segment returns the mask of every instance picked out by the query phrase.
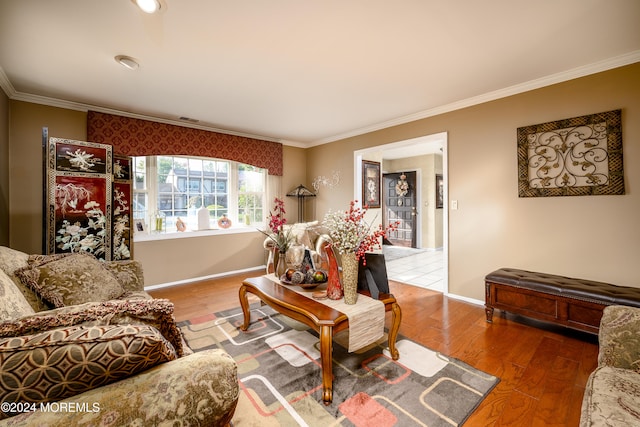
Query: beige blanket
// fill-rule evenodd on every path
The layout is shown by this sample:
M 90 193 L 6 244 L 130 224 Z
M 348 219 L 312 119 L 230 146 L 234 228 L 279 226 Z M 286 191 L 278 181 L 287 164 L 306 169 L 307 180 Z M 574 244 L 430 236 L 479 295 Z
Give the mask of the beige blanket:
M 359 294 L 356 304 L 345 304 L 343 299 L 337 300 L 325 299 L 317 301 L 330 307 L 346 315 L 349 321 L 349 352 L 354 352 L 375 342 L 384 336 L 385 308 L 382 302 L 361 294 Z M 283 286 L 311 299 L 313 292 L 321 291 L 326 289 L 326 284 L 321 285 L 316 288 L 309 290 L 293 285 L 287 285 L 280 282 L 273 273 L 265 276 L 269 279 Z

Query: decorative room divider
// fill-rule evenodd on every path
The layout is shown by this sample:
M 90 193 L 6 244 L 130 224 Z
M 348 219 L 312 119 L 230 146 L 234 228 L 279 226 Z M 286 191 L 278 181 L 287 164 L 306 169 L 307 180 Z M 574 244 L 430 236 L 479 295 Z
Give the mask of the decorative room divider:
M 132 234 L 130 227 L 132 220 L 131 200 L 132 192 L 131 169 L 132 161 L 130 157 L 113 156 L 111 145 L 90 142 L 48 137 L 48 129 L 44 127 L 43 132 L 45 194 L 43 218 L 45 222 L 43 244 L 45 254 L 68 253 L 86 251 L 103 260 L 123 260 L 132 258 L 131 238 Z

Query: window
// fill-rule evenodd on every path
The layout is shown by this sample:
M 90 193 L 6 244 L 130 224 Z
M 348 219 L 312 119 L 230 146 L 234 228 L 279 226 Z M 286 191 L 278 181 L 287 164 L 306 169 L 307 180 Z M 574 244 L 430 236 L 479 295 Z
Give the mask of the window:
M 177 218 L 194 227 L 197 225 L 196 212 L 202 205 L 208 209 L 212 224 L 224 215 L 228 216 L 235 226 L 252 224 L 264 222 L 264 204 L 266 188 L 266 170 L 252 166 L 225 160 L 206 158 L 174 156 L 150 156 L 146 157 L 134 157 L 134 172 L 135 176 L 134 195 L 134 218 L 146 220 L 150 225 L 149 229 L 155 231 L 155 217 L 159 215 L 165 218 L 163 231 L 175 231 Z
M 247 224 L 264 221 L 263 209 L 264 203 L 264 170 L 253 166 L 241 164 L 238 168 L 238 212 L 243 215 L 244 220 Z

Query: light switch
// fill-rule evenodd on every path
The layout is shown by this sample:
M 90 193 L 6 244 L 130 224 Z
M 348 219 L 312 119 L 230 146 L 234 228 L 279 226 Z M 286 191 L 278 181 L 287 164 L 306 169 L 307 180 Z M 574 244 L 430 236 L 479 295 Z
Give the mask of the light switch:
M 452 200 L 451 203 L 451 209 L 454 210 L 458 210 L 458 201 L 456 200 Z

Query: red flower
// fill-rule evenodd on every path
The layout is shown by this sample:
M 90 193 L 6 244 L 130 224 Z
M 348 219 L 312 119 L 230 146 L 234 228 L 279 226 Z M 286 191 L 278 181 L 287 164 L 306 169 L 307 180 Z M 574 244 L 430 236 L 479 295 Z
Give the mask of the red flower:
M 276 197 L 274 200 L 275 205 L 274 212 L 270 211 L 268 216 L 270 233 L 262 230 L 259 230 L 268 237 L 279 251 L 283 253 L 287 251 L 292 240 L 291 229 L 287 232 L 284 231 L 284 226 L 287 222 L 284 216 L 285 212 L 284 201 Z
M 274 199 L 275 209 L 275 214 L 270 211 L 268 219 L 269 219 L 269 227 L 274 234 L 279 233 L 282 229 L 282 228 L 286 223 L 286 218 L 283 216 L 286 212 L 284 206 L 284 201 L 276 197 Z

